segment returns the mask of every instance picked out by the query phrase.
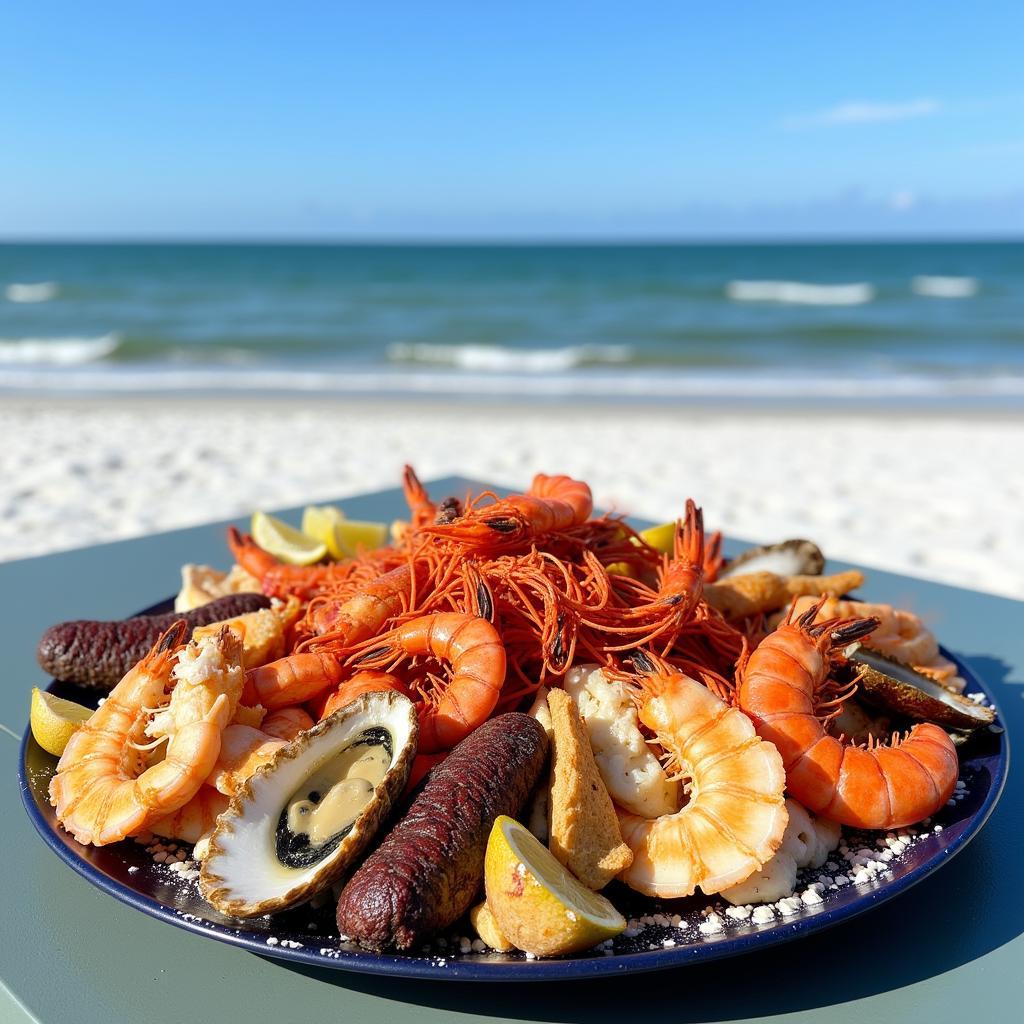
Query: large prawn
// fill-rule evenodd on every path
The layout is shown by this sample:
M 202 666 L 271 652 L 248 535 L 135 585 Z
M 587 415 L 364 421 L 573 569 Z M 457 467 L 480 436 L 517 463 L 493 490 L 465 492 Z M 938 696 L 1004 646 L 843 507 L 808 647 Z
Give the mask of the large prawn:
M 528 545 L 541 535 L 566 530 L 584 523 L 592 513 L 593 501 L 590 487 L 584 482 L 562 475 L 537 474 L 526 494 L 513 495 L 486 505 L 468 508 L 453 523 L 424 526 L 422 532 L 453 541 L 466 547 L 490 549 L 495 552 Z
M 683 783 L 688 798 L 679 808 L 652 818 L 618 809 L 622 837 L 635 855 L 632 864 L 619 876 L 627 885 L 647 895 L 669 898 L 688 896 L 698 887 L 710 895 L 746 879 L 772 857 L 783 839 L 787 818 L 784 796 L 785 777 L 782 762 L 774 747 L 758 738 L 749 719 L 698 682 L 644 653 L 633 660 L 644 667 L 644 673 L 628 682 L 631 688 L 640 684 L 635 696 L 640 719 L 663 751 L 668 778 Z
M 221 734 L 233 715 L 242 683 L 241 642 L 227 627 L 215 637 L 203 638 L 188 649 L 193 655 L 185 661 L 187 624 L 181 620 L 170 627 L 151 650 L 113 689 L 101 707 L 74 733 L 59 762 L 48 791 L 59 821 L 80 843 L 101 846 L 143 831 L 184 807 L 198 793 L 220 754 Z M 166 739 L 167 745 L 163 758 L 147 767 L 147 754 Z M 182 687 L 178 701 L 166 705 L 168 689 Z M 166 709 L 151 720 L 154 707 Z M 153 743 L 145 744 L 146 734 L 157 737 Z
M 495 627 L 486 618 L 452 612 L 421 616 L 403 623 L 373 641 L 373 648 L 352 656 L 351 663 L 361 668 L 383 668 L 387 671 L 408 658 L 426 657 L 448 664 L 449 678 L 447 684 L 438 685 L 436 677 L 429 676 L 421 686 L 419 749 L 422 754 L 450 749 L 486 720 L 495 708 L 505 679 L 506 667 L 505 647 Z
M 824 598 L 793 621 L 792 616 L 764 639 L 739 669 L 738 706 L 754 721 L 758 734 L 776 745 L 786 768 L 788 792 L 815 813 L 842 824 L 871 829 L 902 827 L 924 819 L 944 806 L 954 789 L 958 774 L 957 753 L 947 733 L 936 724 L 918 723 L 903 737 L 895 736 L 890 744 L 853 745 L 828 733 L 823 722 L 847 695 L 836 696 L 829 678 L 833 665 L 832 652 L 868 635 L 878 624 L 877 618 L 836 619 L 814 624 Z
M 702 510 L 691 500 L 687 500 L 685 520 L 676 527 L 672 557 L 666 556 L 658 575 L 658 585 L 654 590 L 642 582 L 628 577 L 616 578 L 616 591 L 629 596 L 629 607 L 622 607 L 620 602 L 609 605 L 588 616 L 584 609 L 581 620 L 584 625 L 609 634 L 621 634 L 619 643 L 611 642 L 603 647 L 608 651 L 620 651 L 646 645 L 663 635 L 666 652 L 673 645 L 683 624 L 691 617 L 702 595 L 704 558 L 704 531 Z

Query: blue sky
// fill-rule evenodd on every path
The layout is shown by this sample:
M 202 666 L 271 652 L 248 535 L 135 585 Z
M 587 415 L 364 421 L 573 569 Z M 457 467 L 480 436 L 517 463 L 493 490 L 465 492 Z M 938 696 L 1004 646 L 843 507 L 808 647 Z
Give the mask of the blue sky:
M 459 238 L 709 238 L 820 235 L 987 235 L 1024 234 L 1024 6 L 1019 3 L 553 3 L 192 3 L 159 4 L 136 3 L 7 5 L 0 34 L 0 237 Z

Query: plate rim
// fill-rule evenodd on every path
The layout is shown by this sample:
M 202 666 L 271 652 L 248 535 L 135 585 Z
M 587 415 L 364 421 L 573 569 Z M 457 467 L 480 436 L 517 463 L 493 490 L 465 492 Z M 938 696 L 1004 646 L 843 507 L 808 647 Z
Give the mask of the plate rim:
M 895 898 L 943 866 L 983 830 L 1002 795 L 1009 772 L 1010 749 L 1004 716 L 985 682 L 958 655 L 940 646 L 941 654 L 953 661 L 970 685 L 978 687 L 996 711 L 1001 728 L 996 773 L 982 803 L 972 817 L 971 825 L 947 846 L 907 872 L 849 904 L 790 921 L 774 921 L 771 928 L 712 942 L 597 957 L 499 961 L 487 960 L 463 960 L 448 953 L 417 954 L 377 953 L 367 950 L 339 950 L 337 956 L 327 956 L 309 949 L 272 945 L 243 926 L 237 931 L 192 915 L 185 915 L 149 896 L 130 889 L 81 857 L 52 827 L 37 804 L 27 773 L 28 744 L 35 743 L 27 724 L 19 747 L 18 778 L 23 807 L 46 846 L 86 881 L 134 910 L 192 933 L 248 950 L 258 955 L 324 969 L 372 975 L 439 981 L 513 982 L 572 980 L 672 969 L 763 950 L 840 924 Z M 149 614 L 168 605 L 168 598 L 137 614 Z

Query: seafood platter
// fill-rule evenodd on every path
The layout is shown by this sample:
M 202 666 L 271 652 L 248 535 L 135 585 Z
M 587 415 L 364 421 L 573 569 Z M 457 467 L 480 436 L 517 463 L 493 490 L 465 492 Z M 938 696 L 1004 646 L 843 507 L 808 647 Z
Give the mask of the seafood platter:
M 39 663 L 55 682 L 33 693 L 22 761 L 24 803 L 42 837 L 69 865 L 111 895 L 178 926 L 277 957 L 348 970 L 481 980 L 583 976 L 673 966 L 754 949 L 835 923 L 904 890 L 943 862 L 983 826 L 1006 777 L 1007 746 L 992 698 L 966 664 L 945 651 L 914 611 L 856 598 L 866 579 L 860 571 L 827 572 L 823 553 L 809 540 L 788 540 L 725 558 L 720 534 L 705 535 L 702 511 L 688 500 L 678 521 L 639 531 L 620 515 L 595 513 L 586 482 L 539 473 L 525 494 L 470 493 L 432 497 L 408 467 L 402 483 L 408 507 L 393 524 L 352 523 L 336 507 L 307 508 L 301 530 L 257 512 L 250 534 L 228 531 L 224 570 L 187 564 L 178 597 L 121 622 L 74 621 L 52 626 L 38 642 Z

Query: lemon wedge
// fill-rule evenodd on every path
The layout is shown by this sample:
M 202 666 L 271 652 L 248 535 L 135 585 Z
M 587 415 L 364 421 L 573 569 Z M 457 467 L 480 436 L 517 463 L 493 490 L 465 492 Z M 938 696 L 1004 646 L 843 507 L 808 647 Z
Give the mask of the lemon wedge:
M 345 518 L 342 510 L 336 506 L 307 506 L 303 511 L 301 523 L 301 531 L 308 536 L 325 544 L 331 557 L 337 559 L 346 557 L 338 546 L 335 529 L 337 525 L 343 522 Z
M 471 909 L 469 913 L 470 922 L 480 938 L 486 945 L 497 951 L 506 952 L 515 948 L 500 930 L 487 904 L 483 902 Z
M 523 825 L 504 815 L 497 818 L 491 830 L 485 857 L 485 880 L 486 902 L 502 934 L 516 947 L 536 956 L 562 955 L 587 949 L 622 932 L 628 923 L 607 899 L 581 885 Z
M 261 512 L 255 512 L 252 518 L 251 527 L 252 535 L 257 544 L 267 552 L 282 561 L 293 565 L 307 565 L 315 563 L 327 555 L 327 545 L 290 526 L 279 519 Z
M 671 555 L 673 551 L 676 523 L 672 521 L 640 531 L 639 536 L 649 545 L 661 553 Z
M 389 542 L 389 527 L 387 523 L 350 520 L 345 520 L 334 524 L 334 538 L 337 549 L 340 553 L 336 557 L 354 557 L 361 551 L 370 551 L 381 547 Z
M 30 725 L 33 736 L 38 744 L 50 754 L 60 757 L 72 736 L 84 722 L 92 716 L 94 710 L 36 688 L 32 689 L 30 711 Z

